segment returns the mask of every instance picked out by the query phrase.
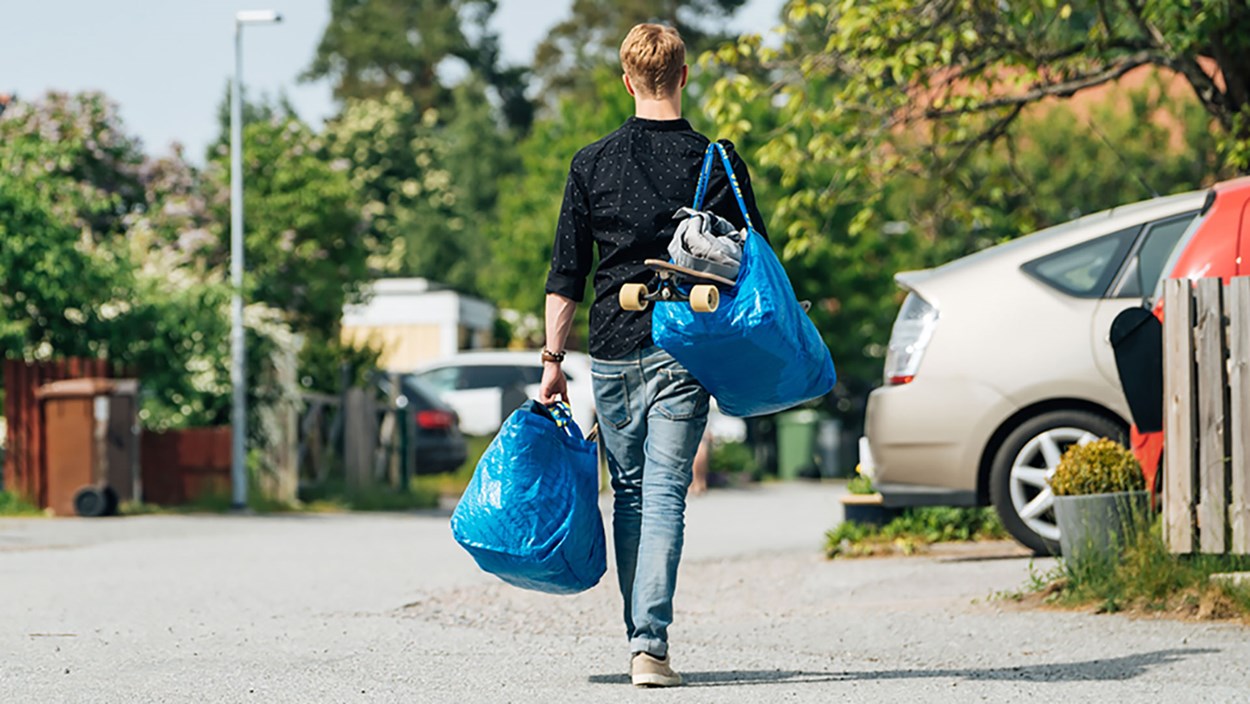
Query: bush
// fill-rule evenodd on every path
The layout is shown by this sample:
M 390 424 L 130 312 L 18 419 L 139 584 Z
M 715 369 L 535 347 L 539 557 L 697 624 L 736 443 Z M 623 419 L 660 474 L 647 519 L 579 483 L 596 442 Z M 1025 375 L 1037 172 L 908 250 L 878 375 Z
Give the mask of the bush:
M 1117 442 L 1104 438 L 1082 445 L 1074 445 L 1065 452 L 1050 482 L 1055 495 L 1070 496 L 1145 490 L 1145 483 L 1141 468 L 1132 452 Z
M 710 466 L 711 471 L 731 473 L 739 473 L 754 474 L 756 470 L 756 465 L 753 452 L 745 443 L 735 442 L 718 443 L 713 448 Z
M 831 558 L 839 555 L 860 556 L 901 553 L 912 554 L 933 543 L 1005 539 L 1008 535 L 991 508 L 920 507 L 906 510 L 902 515 L 880 527 L 847 520 L 826 534 L 826 555 Z

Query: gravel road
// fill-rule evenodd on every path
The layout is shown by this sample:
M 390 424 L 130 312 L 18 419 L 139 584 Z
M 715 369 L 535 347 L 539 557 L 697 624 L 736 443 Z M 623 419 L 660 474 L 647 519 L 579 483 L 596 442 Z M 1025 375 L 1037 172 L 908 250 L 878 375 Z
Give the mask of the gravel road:
M 481 573 L 450 538 L 446 513 L 258 517 L 158 516 L 100 520 L 0 519 L 0 702 L 860 702 L 879 701 L 1250 702 L 1250 631 L 1241 626 L 1025 610 L 990 596 L 1025 584 L 1032 562 L 1005 543 L 936 557 L 825 561 L 819 551 L 822 533 L 839 518 L 840 484 L 785 484 L 715 492 L 692 501 L 672 637 L 674 662 L 690 685 L 676 690 L 634 690 L 624 677 L 628 659 L 612 572 L 596 588 L 573 598 L 519 592 Z

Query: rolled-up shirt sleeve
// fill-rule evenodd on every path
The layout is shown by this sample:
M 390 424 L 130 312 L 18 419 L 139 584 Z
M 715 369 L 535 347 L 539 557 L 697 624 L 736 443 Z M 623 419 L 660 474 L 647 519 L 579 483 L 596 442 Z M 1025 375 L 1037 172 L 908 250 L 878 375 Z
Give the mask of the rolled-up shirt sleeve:
M 550 270 L 546 284 L 546 292 L 557 294 L 578 302 L 583 300 L 586 281 L 593 263 L 593 241 L 588 197 L 576 171 L 570 168 L 557 227 Z

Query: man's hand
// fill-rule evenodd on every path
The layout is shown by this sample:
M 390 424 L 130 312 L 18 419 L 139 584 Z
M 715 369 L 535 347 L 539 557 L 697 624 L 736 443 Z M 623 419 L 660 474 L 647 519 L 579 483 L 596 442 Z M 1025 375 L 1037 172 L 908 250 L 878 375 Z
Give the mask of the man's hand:
M 545 405 L 550 405 L 558 401 L 569 403 L 566 378 L 560 364 L 546 361 L 543 366 L 543 373 L 539 395 L 540 402 Z

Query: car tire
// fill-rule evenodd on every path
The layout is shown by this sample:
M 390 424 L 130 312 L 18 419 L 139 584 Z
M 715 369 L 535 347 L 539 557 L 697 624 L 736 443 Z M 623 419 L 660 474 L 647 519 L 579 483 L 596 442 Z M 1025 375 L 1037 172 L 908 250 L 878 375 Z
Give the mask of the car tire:
M 1079 410 L 1060 410 L 1047 412 L 1029 419 L 1008 434 L 994 456 L 989 478 L 990 498 L 1005 528 L 1018 541 L 1039 554 L 1054 555 L 1059 553 L 1058 529 L 1053 514 L 1053 497 L 1046 482 L 1063 451 L 1072 445 L 1106 437 L 1121 443 L 1127 443 L 1127 430 L 1122 423 L 1094 412 Z

